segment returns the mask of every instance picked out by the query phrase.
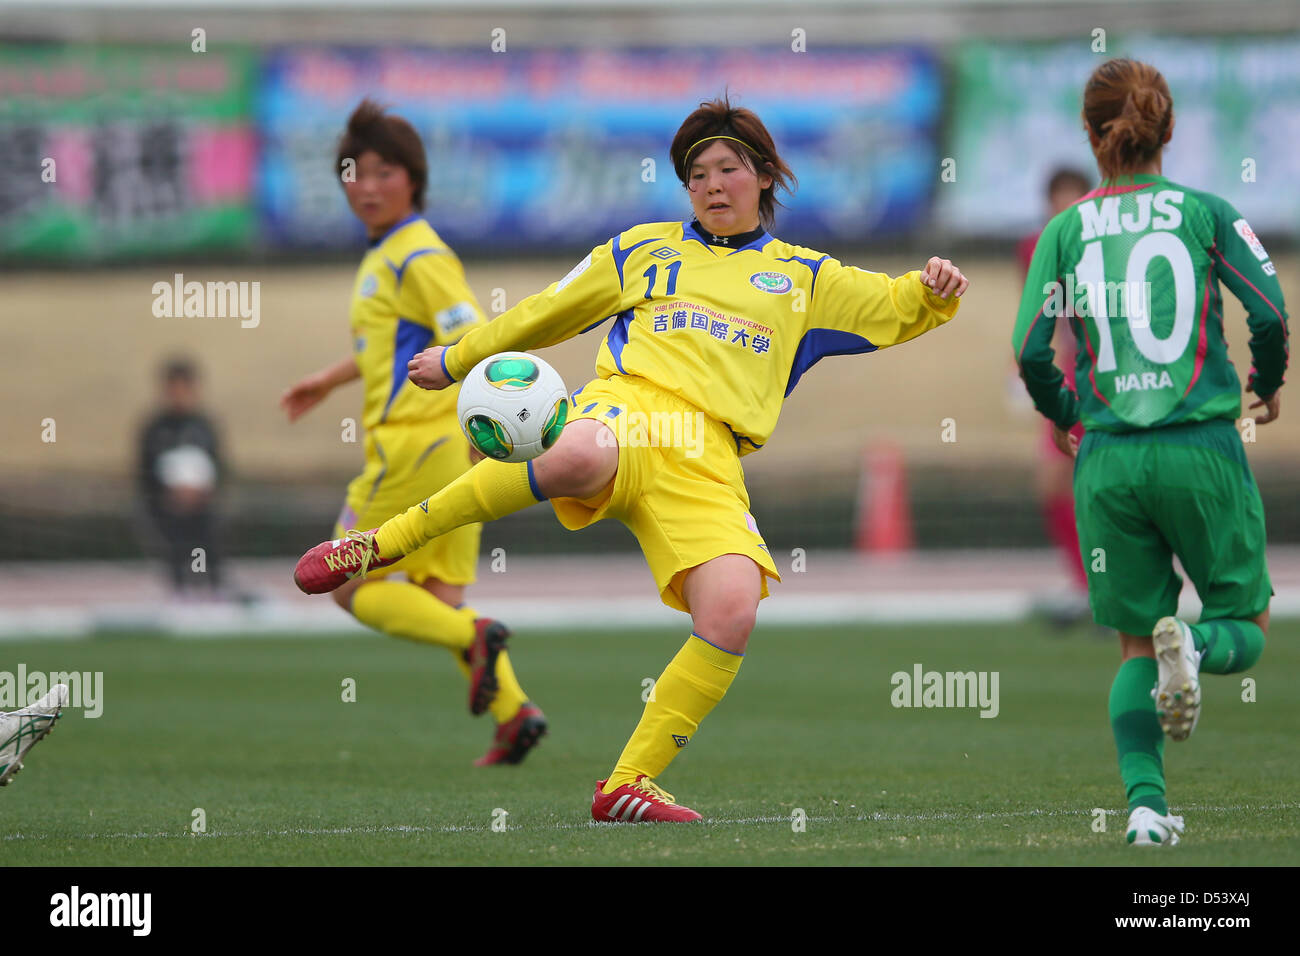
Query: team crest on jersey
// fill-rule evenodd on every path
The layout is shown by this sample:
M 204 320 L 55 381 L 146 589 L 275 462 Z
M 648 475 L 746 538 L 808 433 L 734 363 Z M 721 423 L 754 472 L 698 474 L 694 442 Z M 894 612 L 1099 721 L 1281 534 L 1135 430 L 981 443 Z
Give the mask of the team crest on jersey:
M 751 275 L 749 281 L 756 288 L 762 291 L 774 294 L 782 294 L 790 291 L 793 286 L 793 280 L 788 276 L 778 272 L 761 272 Z
M 377 279 L 374 274 L 368 274 L 362 282 L 359 291 L 359 295 L 363 298 L 367 298 L 371 297 L 376 293 L 378 285 Z
M 665 260 L 679 256 L 680 252 L 669 247 L 664 246 L 657 249 L 649 253 L 649 255 L 658 259 Z

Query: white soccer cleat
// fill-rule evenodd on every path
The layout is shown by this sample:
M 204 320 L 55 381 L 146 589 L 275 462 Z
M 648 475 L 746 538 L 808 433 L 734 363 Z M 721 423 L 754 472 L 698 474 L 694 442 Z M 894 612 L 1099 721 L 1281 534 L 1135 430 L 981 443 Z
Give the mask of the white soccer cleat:
M 8 713 L 0 713 L 0 786 L 5 786 L 23 766 L 22 759 L 33 746 L 52 731 L 54 724 L 61 714 L 61 709 L 67 706 L 69 697 L 68 687 L 64 684 L 58 684 L 32 706 Z
M 1146 846 L 1175 845 L 1179 842 L 1179 836 L 1184 830 L 1184 822 L 1182 816 L 1161 815 L 1149 807 L 1138 807 L 1131 812 L 1127 826 L 1126 839 L 1129 844 L 1136 846 Z
M 1158 622 L 1153 632 L 1153 641 L 1158 669 L 1158 680 L 1153 692 L 1160 726 L 1171 740 L 1180 741 L 1187 739 L 1194 730 L 1200 716 L 1201 696 L 1198 674 L 1201 654 L 1196 650 L 1190 628 L 1176 617 L 1165 617 Z

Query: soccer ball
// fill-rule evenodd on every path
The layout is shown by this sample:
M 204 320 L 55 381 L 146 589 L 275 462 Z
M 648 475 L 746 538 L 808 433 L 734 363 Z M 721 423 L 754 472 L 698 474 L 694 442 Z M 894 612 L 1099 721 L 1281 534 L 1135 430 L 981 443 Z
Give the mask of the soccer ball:
M 569 404 L 565 385 L 557 372 L 543 360 L 524 352 L 503 352 L 489 357 L 475 366 L 461 383 L 457 406 L 458 420 L 471 445 L 487 457 L 504 462 L 522 462 L 535 458 L 551 447 L 558 439 L 567 418 Z

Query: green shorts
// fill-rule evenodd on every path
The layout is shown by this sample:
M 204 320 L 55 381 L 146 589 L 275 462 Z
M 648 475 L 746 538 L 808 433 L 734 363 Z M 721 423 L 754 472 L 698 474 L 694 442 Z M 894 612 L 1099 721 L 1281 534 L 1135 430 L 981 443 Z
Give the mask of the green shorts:
M 1234 422 L 1223 419 L 1122 434 L 1089 430 L 1082 441 L 1074 471 L 1075 510 L 1082 559 L 1088 575 L 1090 600 L 1095 622 L 1133 635 L 1149 635 L 1159 618 L 1175 614 L 1182 581 L 1171 565 L 1176 554 L 1205 606 L 1200 620 L 1253 618 L 1267 609 L 1272 591 L 1265 558 L 1266 535 L 1262 503 Z

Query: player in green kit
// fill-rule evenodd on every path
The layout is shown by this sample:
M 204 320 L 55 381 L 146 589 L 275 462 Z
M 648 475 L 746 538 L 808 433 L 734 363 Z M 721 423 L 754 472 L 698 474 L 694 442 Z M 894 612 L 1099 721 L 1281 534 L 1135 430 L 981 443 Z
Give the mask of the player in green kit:
M 1101 185 L 1051 221 L 1040 237 L 1028 275 L 1012 342 L 1022 375 L 1039 411 L 1054 423 L 1057 446 L 1076 457 L 1074 483 L 1078 531 L 1094 619 L 1120 632 L 1122 662 L 1110 692 L 1109 711 L 1130 812 L 1127 841 L 1139 845 L 1177 843 L 1184 820 L 1169 814 L 1162 761 L 1164 736 L 1184 741 L 1198 722 L 1201 706 L 1198 671 L 1227 675 L 1251 668 L 1263 652 L 1272 589 L 1266 566 L 1264 510 L 1234 422 L 1241 409 L 1241 385 L 1228 357 L 1222 322 L 1222 282 L 1246 307 L 1253 364 L 1245 390 L 1255 392 L 1258 425 L 1276 420 L 1288 354 L 1287 318 L 1273 263 L 1246 221 L 1228 202 L 1161 177 L 1161 152 L 1174 130 L 1173 100 L 1162 74 L 1147 64 L 1116 58 L 1097 68 L 1084 89 L 1083 120 L 1102 175 Z M 1066 317 L 1077 342 L 1076 391 L 1065 385 L 1049 342 L 1058 317 Z M 1172 568 L 1176 554 L 1205 605 L 1199 622 L 1191 626 L 1175 617 L 1182 581 Z M 1080 444 L 1070 438 L 1068 430 L 1081 419 L 1087 431 Z

